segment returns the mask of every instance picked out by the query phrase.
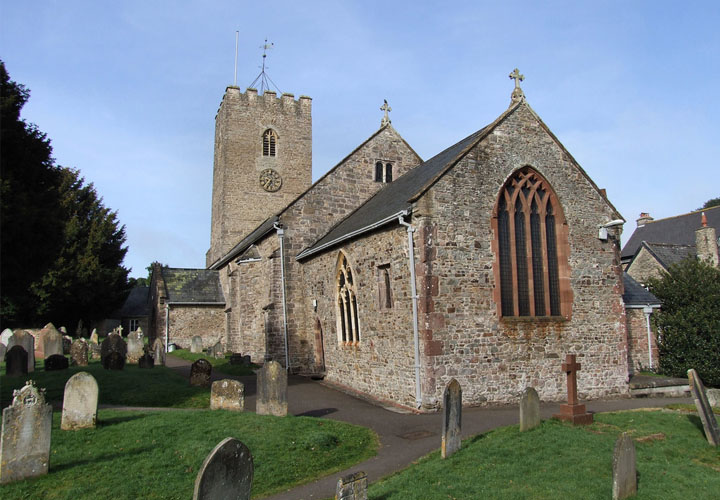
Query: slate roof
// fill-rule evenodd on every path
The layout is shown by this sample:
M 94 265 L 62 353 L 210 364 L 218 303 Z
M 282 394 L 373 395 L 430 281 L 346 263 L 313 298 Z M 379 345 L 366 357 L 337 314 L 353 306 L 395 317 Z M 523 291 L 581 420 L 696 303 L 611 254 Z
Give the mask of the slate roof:
M 165 283 L 166 299 L 168 303 L 192 303 L 215 304 L 224 304 L 225 302 L 219 277 L 219 271 L 206 269 L 195 269 L 171 268 L 163 267 L 161 270 Z
M 119 317 L 125 318 L 130 317 L 137 317 L 148 316 L 150 313 L 150 306 L 148 302 L 149 292 L 150 288 L 146 286 L 133 287 L 118 313 Z
M 209 266 L 209 270 L 214 270 L 219 269 L 246 250 L 254 243 L 271 231 L 273 230 L 275 224 L 279 219 L 277 215 L 273 215 L 267 219 L 248 235 L 243 239 L 221 258 Z
M 720 206 L 671 217 L 651 221 L 642 226 L 637 227 L 621 251 L 621 259 L 630 259 L 635 255 L 643 242 L 695 246 L 695 231 L 701 227 L 701 213 L 705 212 L 709 226 L 714 227 L 720 234 Z
M 659 243 L 654 243 L 642 242 L 642 244 L 656 259 L 663 267 L 667 269 L 671 265 L 675 264 L 686 258 L 696 256 L 696 249 L 695 245 L 682 245 Z
M 627 273 L 623 273 L 623 279 L 624 287 L 623 300 L 626 306 L 631 305 L 660 305 L 659 299 L 646 289 L 629 275 Z

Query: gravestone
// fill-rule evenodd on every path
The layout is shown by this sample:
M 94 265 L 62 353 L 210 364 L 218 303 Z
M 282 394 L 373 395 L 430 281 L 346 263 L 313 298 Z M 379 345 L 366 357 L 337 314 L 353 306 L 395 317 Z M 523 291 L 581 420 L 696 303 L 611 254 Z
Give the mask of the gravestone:
M 720 408 L 720 389 L 706 389 L 706 393 L 708 401 L 711 406 Z
M 236 411 L 244 411 L 244 385 L 239 381 L 228 379 L 214 381 L 211 387 L 210 410 L 222 409 Z
M 70 349 L 71 363 L 74 366 L 87 366 L 88 364 L 89 347 L 86 341 L 82 338 L 74 341 Z
M 2 434 L 0 440 L 0 483 L 4 484 L 10 482 L 47 474 L 49 465 L 52 421 L 52 406 L 45 403 L 44 389 L 37 389 L 30 379 L 22 389 L 13 391 L 13 403 L 2 411 Z
M 367 473 L 360 471 L 355 473 L 347 475 L 338 480 L 335 498 L 337 500 L 367 500 Z
M 254 470 L 252 454 L 248 448 L 237 439 L 229 437 L 220 442 L 209 454 L 204 461 L 197 475 L 194 488 L 193 500 L 212 500 L 227 499 L 250 500 Z
M 154 358 L 149 354 L 147 353 L 145 354 L 139 358 L 138 363 L 139 368 L 144 369 L 152 369 L 154 366 Z
M 203 351 L 202 342 L 202 338 L 199 336 L 194 336 L 191 341 L 191 353 L 202 353 Z
M 142 331 L 138 329 L 138 330 L 129 334 L 127 338 L 127 352 L 126 361 L 133 364 L 137 363 L 144 353 L 144 343 Z
M 628 433 L 624 432 L 616 442 L 613 455 L 612 468 L 613 472 L 612 495 L 613 500 L 621 500 L 635 495 L 637 491 L 636 454 L 634 442 Z
M 73 430 L 89 428 L 95 428 L 97 417 L 99 388 L 95 378 L 90 374 L 86 372 L 79 372 L 72 376 L 65 385 L 62 411 L 61 430 Z
M 59 330 L 58 330 L 61 334 L 62 336 L 67 335 L 67 330 L 65 326 L 61 326 Z
M 7 352 L 5 356 L 5 368 L 7 376 L 18 376 L 27 375 L 28 357 L 27 351 L 20 345 L 13 345 Z
M 703 425 L 706 437 L 708 441 L 712 446 L 716 446 L 720 445 L 720 430 L 712 408 L 708 401 L 702 381 L 694 369 L 690 369 L 687 373 L 690 387 L 697 410 Z
M 99 343 L 98 338 L 98 334 L 97 329 L 93 329 L 89 339 L 90 343 L 97 344 Z
M 195 386 L 210 386 L 210 378 L 212 370 L 212 365 L 206 360 L 201 358 L 192 363 L 190 374 L 190 385 Z
M 287 373 L 283 367 L 276 361 L 269 361 L 257 372 L 257 389 L 256 412 L 259 415 L 287 416 Z
M 63 355 L 63 335 L 50 324 L 43 329 L 42 343 L 43 341 L 43 356 L 45 359 L 56 354 Z
M 22 346 L 25 350 L 27 354 L 27 371 L 24 373 L 29 373 L 34 371 L 35 363 L 35 337 L 28 332 L 23 330 L 18 330 L 9 338 L 7 347 L 9 352 L 11 347 L 18 345 Z
M 165 365 L 165 350 L 163 341 L 157 337 L 153 343 L 152 351 L 154 359 L 155 364 L 161 365 Z
M 0 343 L 0 360 L 2 360 L 4 362 L 6 351 L 7 353 L 7 348 L 5 344 Z
M 97 359 L 101 359 L 101 347 L 99 344 L 95 343 L 88 343 L 89 358 L 94 360 Z
M 244 356 L 240 353 L 232 353 L 229 359 L 229 363 L 232 365 L 239 365 L 243 364 L 243 362 Z
M 70 350 L 72 345 L 72 341 L 73 341 L 71 337 L 64 334 L 62 338 L 63 354 L 67 355 L 70 354 Z
M 13 335 L 13 331 L 11 329 L 7 328 L 0 333 L 0 344 L 6 345 L 6 349 L 8 346 L 8 342 L 9 338 Z
M 45 371 L 53 371 L 64 370 L 69 367 L 69 362 L 67 358 L 63 355 L 58 354 L 54 354 L 44 359 L 44 367 Z
M 127 348 L 125 341 L 119 334 L 111 334 L 101 343 L 101 358 L 102 364 L 105 369 L 122 370 L 126 362 Z
M 593 423 L 593 415 L 587 412 L 584 404 L 580 404 L 577 395 L 577 373 L 581 368 L 581 364 L 576 363 L 576 354 L 568 354 L 566 357 L 566 362 L 562 364 L 562 371 L 567 374 L 567 381 L 568 403 L 560 406 L 561 413 L 552 415 L 554 418 L 571 422 L 575 425 L 587 425 Z
M 522 393 L 520 401 L 520 431 L 526 431 L 531 429 L 540 425 L 539 398 L 537 393 L 533 387 L 527 387 Z
M 218 342 L 209 348 L 208 349 L 208 356 L 215 357 L 213 358 L 219 359 L 224 358 L 224 352 L 222 348 L 222 344 L 219 340 Z
M 442 458 L 447 458 L 461 448 L 461 427 L 462 405 L 462 392 L 460 384 L 453 378 L 447 385 L 444 391 L 443 398 L 443 420 L 442 431 L 441 454 Z

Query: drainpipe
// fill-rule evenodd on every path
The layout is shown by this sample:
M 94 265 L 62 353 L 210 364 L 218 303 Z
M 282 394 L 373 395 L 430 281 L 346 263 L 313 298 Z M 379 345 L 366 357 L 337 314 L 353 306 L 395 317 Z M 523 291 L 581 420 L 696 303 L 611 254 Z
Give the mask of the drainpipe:
M 283 240 L 284 230 L 280 224 L 276 222 L 273 227 L 276 229 L 280 244 L 281 272 L 282 303 L 283 309 L 284 342 L 286 363 L 286 371 L 290 371 L 288 343 L 287 309 L 284 266 L 284 238 Z
M 415 375 L 416 407 L 420 408 L 422 403 L 422 399 L 420 381 L 420 356 L 419 343 L 418 320 L 418 296 L 416 287 L 416 283 L 414 259 L 414 251 L 413 234 L 415 229 L 412 225 L 405 222 L 403 217 L 409 215 L 406 213 L 398 217 L 398 222 L 407 228 L 409 256 L 410 280 L 411 287 L 412 305 L 413 320 Z
M 169 345 L 169 304 L 166 303 L 165 306 L 165 353 L 170 352 L 168 351 Z
M 653 367 L 653 362 L 651 340 L 652 333 L 651 330 L 650 316 L 652 313 L 652 307 L 647 306 L 643 308 L 643 313 L 644 311 L 646 317 L 647 337 L 648 347 L 649 363 L 649 367 L 652 371 Z

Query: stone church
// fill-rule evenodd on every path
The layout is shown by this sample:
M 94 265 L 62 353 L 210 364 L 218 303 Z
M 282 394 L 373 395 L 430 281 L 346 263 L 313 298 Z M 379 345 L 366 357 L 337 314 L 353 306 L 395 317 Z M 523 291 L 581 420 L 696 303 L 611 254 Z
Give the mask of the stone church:
M 205 269 L 155 268 L 152 280 L 150 334 L 187 348 L 193 335 L 202 335 L 206 348 L 220 340 L 227 350 L 249 354 L 256 363 L 274 358 L 294 373 L 316 375 L 344 390 L 392 405 L 429 410 L 439 408 L 444 387 L 454 377 L 461 384 L 465 404 L 513 402 L 526 386 L 534 386 L 543 400 L 562 400 L 567 394 L 561 364 L 566 354 L 575 353 L 582 364 L 578 384 L 582 399 L 628 394 L 629 349 L 619 245 L 623 219 L 611 203 L 525 100 L 517 72 L 509 106 L 491 123 L 424 162 L 392 126 L 386 102 L 380 127 L 317 181 L 311 184 L 312 144 L 311 98 L 228 87 L 216 115 L 211 237 Z

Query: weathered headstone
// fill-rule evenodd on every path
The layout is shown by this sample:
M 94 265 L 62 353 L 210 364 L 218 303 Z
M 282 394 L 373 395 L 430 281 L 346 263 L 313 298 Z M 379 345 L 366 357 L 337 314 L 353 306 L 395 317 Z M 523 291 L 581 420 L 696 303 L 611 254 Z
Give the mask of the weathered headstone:
M 13 331 L 11 329 L 7 328 L 0 333 L 0 344 L 6 345 L 6 349 L 8 346 L 8 342 L 9 338 L 13 335 Z
M 97 417 L 99 388 L 95 378 L 90 374 L 86 372 L 79 372 L 72 376 L 67 382 L 65 386 L 62 412 L 61 427 L 62 430 L 74 430 L 88 428 L 95 428 Z
M 154 366 L 154 358 L 148 353 L 145 354 L 139 358 L 138 363 L 139 368 L 144 369 L 152 369 Z
M 347 475 L 338 480 L 335 498 L 337 500 L 367 500 L 367 473 L 360 471 L 355 473 Z
M 624 432 L 617 440 L 614 449 L 612 467 L 613 472 L 612 495 L 613 500 L 621 500 L 635 495 L 637 490 L 636 454 L 634 442 L 628 433 Z
M 67 335 L 63 335 L 62 340 L 63 354 L 67 355 L 70 354 L 70 350 L 72 345 L 72 341 L 73 341 L 71 337 Z
M 190 385 L 195 386 L 210 386 L 210 378 L 212 370 L 212 365 L 206 360 L 201 358 L 192 363 L 190 374 Z
M 219 359 L 224 358 L 224 351 L 222 347 L 222 345 L 220 341 L 218 341 L 218 342 L 209 348 L 208 349 L 208 356 L 215 357 L 213 358 Z
M 18 330 L 14 332 L 13 336 L 9 338 L 7 346 L 8 350 L 15 345 L 19 345 L 23 347 L 27 354 L 27 369 L 26 373 L 33 372 L 35 365 L 35 339 L 33 335 L 26 331 L 22 330 Z
M 64 355 L 58 354 L 54 354 L 44 359 L 44 367 L 45 371 L 53 371 L 64 370 L 69 367 L 69 363 L 68 359 Z
M 13 391 L 13 403 L 2 411 L 2 434 L 0 440 L 0 483 L 7 483 L 18 480 L 47 474 L 48 470 L 51 439 L 52 415 L 52 406 L 45 403 L 44 389 L 37 389 L 30 379 L 22 389 Z
M 7 353 L 7 348 L 5 344 L 0 343 L 0 360 L 3 360 L 4 362 L 6 351 Z
M 101 359 L 103 367 L 107 369 L 119 370 L 123 369 L 126 361 L 127 347 L 123 338 L 118 334 L 109 334 L 102 343 L 101 348 Z
M 711 406 L 720 408 L 720 389 L 706 389 L 706 393 L 708 401 Z
M 539 398 L 537 393 L 533 387 L 527 387 L 522 393 L 520 401 L 520 431 L 526 431 L 540 425 Z
M 287 416 L 287 374 L 284 368 L 276 361 L 268 361 L 257 374 L 257 390 L 256 413 L 262 415 Z
M 81 338 L 74 341 L 70 349 L 71 363 L 74 366 L 88 366 L 89 348 L 88 343 L 83 339 Z
M 239 381 L 228 379 L 214 381 L 211 387 L 210 410 L 221 409 L 236 411 L 244 411 L 244 385 Z
M 193 500 L 208 500 L 229 499 L 250 500 L 254 470 L 252 454 L 248 448 L 237 439 L 229 437 L 220 442 L 209 454 L 204 461 L 197 475 L 194 488 Z
M 444 391 L 443 400 L 443 422 L 442 431 L 441 454 L 442 458 L 447 458 L 461 448 L 461 427 L 462 405 L 462 392 L 460 384 L 453 378 L 447 385 Z
M 153 354 L 155 364 L 161 365 L 165 365 L 165 349 L 163 341 L 159 337 L 155 339 L 152 345 L 152 356 Z
M 702 422 L 706 437 L 708 441 L 712 446 L 716 446 L 720 445 L 720 430 L 712 408 L 708 401 L 702 381 L 694 369 L 690 369 L 687 373 L 690 387 L 698 413 Z
M 99 344 L 95 343 L 89 343 L 88 346 L 89 354 L 89 358 L 94 360 L 97 359 L 101 359 L 101 347 Z
M 144 353 L 144 343 L 142 331 L 138 330 L 129 334 L 127 338 L 127 355 L 126 359 L 128 363 L 136 364 L 143 355 Z
M 584 404 L 580 404 L 577 395 L 577 373 L 581 368 L 581 364 L 576 363 L 576 354 L 568 354 L 566 357 L 566 362 L 562 364 L 562 371 L 567 374 L 567 381 L 568 403 L 560 406 L 561 413 L 552 415 L 554 418 L 571 422 L 575 425 L 587 425 L 593 423 L 593 415 L 587 412 Z
M 56 354 L 63 355 L 63 339 L 62 334 L 49 324 L 44 330 L 42 341 L 43 341 L 43 355 L 45 359 Z
M 28 352 L 20 345 L 13 345 L 7 352 L 5 356 L 5 367 L 7 376 L 19 376 L 28 374 L 27 368 L 28 366 L 27 358 L 28 360 Z
M 202 338 L 199 336 L 194 336 L 191 341 L 191 353 L 202 353 L 203 351 L 202 342 Z
M 90 343 L 99 344 L 98 335 L 97 329 L 93 329 L 89 339 Z
M 244 356 L 240 353 L 232 353 L 229 359 L 229 363 L 232 365 L 239 365 L 243 364 L 243 362 Z

